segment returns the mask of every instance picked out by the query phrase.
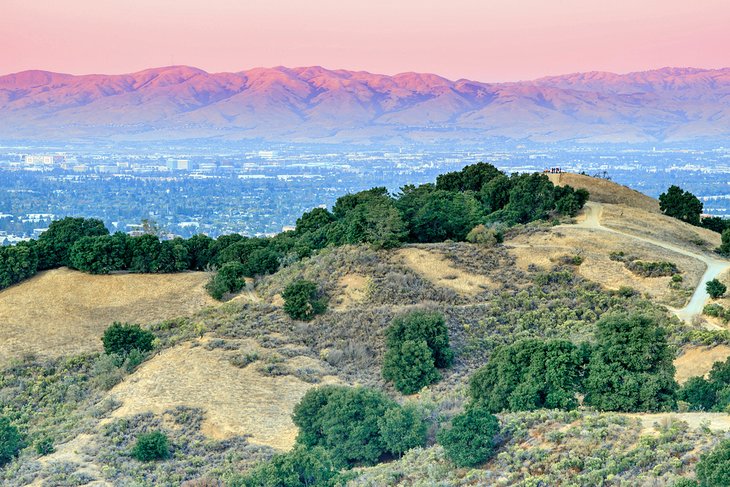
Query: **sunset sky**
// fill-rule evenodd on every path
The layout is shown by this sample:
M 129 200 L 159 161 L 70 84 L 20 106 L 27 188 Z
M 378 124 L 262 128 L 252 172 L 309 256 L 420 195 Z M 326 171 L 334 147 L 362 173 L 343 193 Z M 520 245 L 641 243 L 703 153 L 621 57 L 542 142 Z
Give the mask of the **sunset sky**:
M 434 72 L 449 77 L 493 81 L 530 79 L 546 75 L 595 70 L 622 72 L 652 69 L 665 66 L 730 67 L 730 0 L 281 0 L 1 0 L 0 23 L 0 75 L 33 68 L 78 74 L 131 72 L 151 67 L 185 63 L 211 72 L 236 71 L 258 66 L 321 66 L 393 74 L 406 71 Z

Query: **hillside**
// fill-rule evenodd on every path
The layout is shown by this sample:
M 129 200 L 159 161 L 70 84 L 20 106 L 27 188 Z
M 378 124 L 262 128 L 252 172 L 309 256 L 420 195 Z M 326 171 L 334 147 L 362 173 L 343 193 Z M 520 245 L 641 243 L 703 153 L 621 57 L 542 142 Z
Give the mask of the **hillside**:
M 25 282 L 0 292 L 0 321 L 3 325 L 0 331 L 0 365 L 6 365 L 10 361 L 29 354 L 36 354 L 43 357 L 57 357 L 101 350 L 100 333 L 114 321 L 149 324 L 190 314 L 204 307 L 215 303 L 202 288 L 207 279 L 206 273 L 184 273 L 172 275 L 148 275 L 120 274 L 105 276 L 94 276 L 63 268 L 41 273 Z
M 64 269 L 49 271 L 0 292 L 0 320 L 11 323 L 0 343 L 9 345 L 2 353 L 18 359 L 0 384 L 0 403 L 8 410 L 21 410 L 29 432 L 53 438 L 56 451 L 43 456 L 28 448 L 0 476 L 6 485 L 125 485 L 134 480 L 145 485 L 179 485 L 187 481 L 228 481 L 255 463 L 294 446 L 297 429 L 291 418 L 292 410 L 308 390 L 327 383 L 373 387 L 402 403 L 415 403 L 431 422 L 428 445 L 370 467 L 356 469 L 347 486 L 420 485 L 614 485 L 670 485 L 681 477 L 691 477 L 699 456 L 729 436 L 727 413 L 681 412 L 648 414 L 597 412 L 585 406 L 572 411 L 544 410 L 497 414 L 503 433 L 496 457 L 475 468 L 454 468 L 435 438 L 435 429 L 462 410 L 467 401 L 469 378 L 492 357 L 497 347 L 525 339 L 565 339 L 576 343 L 594 340 L 599 319 L 620 311 L 649 316 L 667 331 L 679 382 L 707 373 L 715 362 L 730 355 L 727 338 L 717 329 L 727 326 L 702 316 L 708 272 L 728 280 L 730 264 L 711 252 L 720 243 L 717 235 L 659 214 L 656 201 L 605 180 L 565 174 L 555 182 L 588 189 L 592 196 L 577 217 L 552 224 L 534 222 L 506 229 L 503 244 L 482 245 L 460 242 L 408 244 L 388 250 L 362 245 L 328 247 L 253 282 L 226 304 L 216 305 L 202 292 L 205 273 L 87 275 Z M 455 356 L 453 365 L 440 371 L 443 378 L 414 395 L 404 396 L 382 377 L 386 330 L 395 317 L 415 309 L 442 313 Z M 140 365 L 115 365 L 98 352 L 102 332 L 111 321 L 141 322 L 156 335 L 157 349 Z M 283 291 L 295 279 L 313 280 L 328 298 L 328 310 L 310 322 L 293 320 L 283 311 Z M 159 428 L 169 436 L 173 455 L 163 462 L 142 463 L 128 457 L 137 435 Z M 675 266 L 671 274 L 655 277 L 638 274 L 629 257 L 645 262 L 666 262 Z M 22 357 L 28 352 L 37 353 L 41 358 Z
M 120 75 L 72 75 L 32 70 L 0 77 L 0 132 L 5 140 L 89 141 L 102 138 L 120 141 L 147 141 L 203 139 L 235 141 L 257 139 L 277 141 L 367 143 L 454 142 L 482 143 L 485 138 L 524 140 L 539 142 L 627 143 L 722 140 L 730 134 L 730 108 L 726 95 L 730 83 L 730 69 L 707 70 L 670 68 L 622 75 L 607 73 L 585 73 L 511 83 L 487 83 L 462 79 L 454 81 L 432 74 L 406 73 L 390 76 L 357 71 L 330 70 L 320 67 L 258 68 L 232 73 L 209 73 L 193 67 L 173 66 Z

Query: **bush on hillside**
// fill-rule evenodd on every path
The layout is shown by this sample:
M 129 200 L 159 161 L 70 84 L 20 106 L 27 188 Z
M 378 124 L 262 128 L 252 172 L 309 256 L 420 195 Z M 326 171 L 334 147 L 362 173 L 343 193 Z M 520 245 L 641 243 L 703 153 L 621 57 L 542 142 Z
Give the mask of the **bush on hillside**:
M 706 289 L 711 298 L 718 299 L 722 297 L 727 291 L 727 286 L 717 279 L 710 280 L 706 284 Z
M 474 467 L 487 461 L 494 453 L 496 444 L 495 439 L 499 432 L 499 423 L 496 417 L 487 410 L 480 408 L 469 408 L 467 411 L 453 418 L 450 428 L 440 431 L 437 437 L 438 441 L 443 447 L 448 458 L 456 465 L 460 467 Z
M 494 353 L 487 364 L 471 376 L 469 391 L 472 405 L 495 413 L 503 411 L 518 411 L 540 409 L 575 409 L 578 404 L 576 396 L 581 390 L 585 360 L 584 353 L 569 341 L 561 340 L 535 340 L 522 341 L 498 348 Z
M 721 238 L 721 246 L 716 250 L 720 253 L 725 256 L 730 256 L 730 228 L 726 228 L 726 229 L 722 231 Z
M 245 285 L 245 280 L 244 278 L 246 270 L 244 265 L 239 262 L 229 262 L 222 265 L 215 275 L 211 277 L 206 285 L 206 289 L 211 296 L 217 300 L 221 300 L 227 293 L 235 293 L 241 290 Z
M 676 405 L 676 393 L 678 386 L 674 379 L 675 368 L 673 364 L 674 354 L 668 345 L 665 331 L 661 328 L 649 317 L 641 315 L 614 314 L 605 317 L 597 322 L 596 344 L 591 353 L 585 385 L 585 403 L 599 410 L 631 412 L 646 411 L 672 411 Z
M 439 313 L 416 311 L 395 317 L 386 333 L 386 351 L 383 359 L 382 374 L 385 379 L 392 382 L 399 391 L 405 394 L 413 394 L 426 386 L 440 379 L 440 375 L 436 369 L 447 367 L 453 362 L 453 353 L 450 349 L 448 331 L 443 316 Z
M 679 398 L 684 401 L 688 402 L 692 411 L 711 411 L 726 412 L 730 407 L 730 357 L 724 362 L 718 361 L 714 363 L 710 371 L 707 379 L 701 376 L 695 377 L 691 377 L 680 390 Z
M 327 450 L 321 447 L 308 448 L 297 445 L 293 450 L 286 453 L 274 455 L 270 461 L 262 463 L 255 467 L 242 478 L 226 484 L 232 487 L 333 487 L 338 484 L 339 475 Z
M 138 436 L 137 440 L 131 452 L 131 456 L 136 459 L 143 462 L 157 461 L 166 459 L 170 456 L 169 447 L 169 441 L 167 435 L 159 431 L 155 431 Z
M 697 478 L 701 487 L 727 487 L 730 483 L 730 440 L 725 440 L 709 453 L 701 455 L 700 459 L 695 468 Z
M 32 242 L 22 242 L 14 246 L 4 247 L 0 246 L 0 289 L 3 289 L 31 277 L 37 273 L 39 264 L 39 259 L 37 245 Z
M 466 237 L 466 241 L 472 243 L 481 245 L 487 247 L 493 247 L 503 242 L 503 234 L 495 228 L 487 228 L 484 224 L 479 224 L 468 233 Z
M 396 403 L 379 391 L 358 387 L 354 388 L 342 386 L 323 386 L 308 391 L 294 409 L 292 419 L 299 429 L 297 443 L 306 447 L 321 446 L 329 452 L 335 465 L 339 467 L 350 467 L 360 464 L 373 465 L 389 450 L 380 434 L 379 421 L 389 409 L 398 407 Z
M 0 415 L 0 467 L 11 461 L 20 451 L 23 445 L 21 436 L 16 427 L 12 425 L 9 418 Z
M 101 220 L 90 218 L 91 219 L 67 217 L 63 219 L 54 221 L 50 224 L 47 230 L 41 234 L 37 241 L 40 259 L 39 270 L 49 269 L 69 265 L 69 254 L 74 243 L 84 237 L 90 237 L 108 235 L 109 232 Z
M 406 405 L 402 407 L 395 407 L 388 409 L 378 421 L 379 431 L 386 448 L 388 452 L 400 458 L 407 451 L 414 448 L 425 446 L 427 438 L 427 425 L 418 409 L 413 405 Z
M 141 325 L 115 322 L 105 330 L 102 340 L 104 348 L 106 354 L 113 355 L 127 356 L 134 350 L 141 352 L 147 352 L 152 350 L 155 336 L 152 332 L 143 329 L 139 326 Z
M 297 280 L 288 285 L 282 293 L 282 297 L 284 300 L 284 311 L 293 319 L 305 321 L 310 321 L 317 315 L 325 312 L 327 307 L 325 300 L 321 297 L 317 286 L 314 282 L 306 280 Z

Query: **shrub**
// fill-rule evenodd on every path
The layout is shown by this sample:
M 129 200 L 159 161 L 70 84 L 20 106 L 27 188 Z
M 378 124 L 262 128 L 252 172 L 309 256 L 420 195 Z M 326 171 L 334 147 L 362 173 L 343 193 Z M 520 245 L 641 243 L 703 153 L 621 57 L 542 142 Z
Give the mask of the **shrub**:
M 574 409 L 578 405 L 576 395 L 580 390 L 584 365 L 584 357 L 580 350 L 569 341 L 561 340 L 544 341 L 535 339 L 522 341 L 497 349 L 486 365 L 473 374 L 470 381 L 470 396 L 473 405 L 491 412 L 532 410 L 541 408 Z
M 388 449 L 381 437 L 378 422 L 389 409 L 398 405 L 379 391 L 358 387 L 354 388 L 342 386 L 323 386 L 308 391 L 294 409 L 292 419 L 299 428 L 297 443 L 307 447 L 321 446 L 329 452 L 335 465 L 344 467 L 359 464 L 375 464 Z
M 726 285 L 717 279 L 710 280 L 706 284 L 706 289 L 711 298 L 716 299 L 720 298 L 726 293 L 727 289 Z
M 21 437 L 16 427 L 12 425 L 9 418 L 0 415 L 0 467 L 11 461 L 19 452 L 23 446 Z
M 707 305 L 703 309 L 703 314 L 714 317 L 724 317 L 725 309 L 719 304 L 712 303 Z
M 716 250 L 720 253 L 724 255 L 730 255 L 730 228 L 726 228 L 728 229 L 723 230 L 721 236 L 721 246 Z
M 701 455 L 700 459 L 695 468 L 697 478 L 701 487 L 725 487 L 730 485 L 730 440 L 725 440 L 718 445 L 715 449 L 708 453 Z
M 52 439 L 48 437 L 44 437 L 40 439 L 35 443 L 35 451 L 40 455 L 47 455 L 53 453 L 55 450 Z
M 497 418 L 488 411 L 481 408 L 470 408 L 465 412 L 453 418 L 450 428 L 440 431 L 438 435 L 438 441 L 444 448 L 447 457 L 456 465 L 462 467 L 472 467 L 484 463 L 494 454 L 495 446 L 495 438 L 499 431 L 499 424 Z
M 433 355 L 425 340 L 407 340 L 395 348 L 389 348 L 386 354 L 383 366 L 383 377 L 387 380 L 392 381 L 396 389 L 404 394 L 414 394 L 426 386 L 440 380 L 441 376 L 435 368 Z
M 225 294 L 239 292 L 245 285 L 245 281 L 244 277 L 246 273 L 246 267 L 241 263 L 233 260 L 222 265 L 218 271 L 209 281 L 206 285 L 206 290 L 214 299 L 221 300 Z
M 405 452 L 413 448 L 426 445 L 427 425 L 416 407 L 412 405 L 407 405 L 403 407 L 395 407 L 387 410 L 378 422 L 381 437 L 387 449 L 390 453 L 399 457 Z
M 145 462 L 163 460 L 170 456 L 168 437 L 160 431 L 154 431 L 150 433 L 139 435 L 131 453 L 132 457 L 140 461 Z
M 396 317 L 386 332 L 386 350 L 383 361 L 382 374 L 385 379 L 393 382 L 396 389 L 405 394 L 413 394 L 428 385 L 439 380 L 441 376 L 436 369 L 448 366 L 453 360 L 453 353 L 450 348 L 449 343 L 448 332 L 442 315 L 437 313 L 421 312 L 414 312 Z
M 503 234 L 494 228 L 487 228 L 484 224 L 479 224 L 470 231 L 466 236 L 466 241 L 472 243 L 482 245 L 486 247 L 493 247 L 498 244 L 503 242 Z
M 289 452 L 276 455 L 268 462 L 262 463 L 255 467 L 235 485 L 243 487 L 334 487 L 337 483 L 338 473 L 327 450 L 321 447 L 306 448 L 301 446 L 297 446 Z
M 115 322 L 111 326 L 106 329 L 102 338 L 105 353 L 110 355 L 115 354 L 123 356 L 127 355 L 133 350 L 137 350 L 141 352 L 146 352 L 152 350 L 155 336 L 152 332 L 141 329 L 140 325 Z
M 596 345 L 591 354 L 585 386 L 585 403 L 600 410 L 633 412 L 638 411 L 663 411 L 672 410 L 676 405 L 676 391 L 678 387 L 674 379 L 673 354 L 667 343 L 665 331 L 650 318 L 642 315 L 615 314 L 606 316 L 597 322 Z
M 685 191 L 675 185 L 671 185 L 667 191 L 659 196 L 660 208 L 663 213 L 667 215 L 681 220 L 694 225 L 700 225 L 700 216 L 702 212 L 703 206 L 702 202 L 694 195 L 688 191 Z
M 285 302 L 284 307 L 284 311 L 293 319 L 306 321 L 310 321 L 318 314 L 325 312 L 327 307 L 324 299 L 320 298 L 317 286 L 314 282 L 303 280 L 297 280 L 288 285 L 283 292 L 282 296 Z
M 672 276 L 677 274 L 678 270 L 675 264 L 666 261 L 654 262 L 650 262 L 635 260 L 630 262 L 626 263 L 626 267 L 635 274 L 644 277 L 657 277 Z

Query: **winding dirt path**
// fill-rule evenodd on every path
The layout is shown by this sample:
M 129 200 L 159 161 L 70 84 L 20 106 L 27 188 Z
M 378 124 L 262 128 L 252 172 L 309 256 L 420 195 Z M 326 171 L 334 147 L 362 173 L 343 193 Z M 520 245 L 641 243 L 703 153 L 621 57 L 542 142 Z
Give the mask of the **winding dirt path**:
M 704 307 L 709 298 L 706 288 L 706 282 L 716 278 L 730 268 L 730 261 L 704 255 L 689 251 L 681 247 L 654 239 L 639 236 L 603 226 L 600 222 L 600 218 L 603 211 L 603 205 L 595 202 L 587 202 L 585 208 L 585 220 L 569 226 L 573 228 L 583 228 L 599 230 L 621 235 L 651 244 L 698 260 L 706 264 L 706 270 L 702 277 L 689 302 L 685 307 L 671 310 L 681 319 L 690 323 L 695 316 L 701 315 Z M 713 326 L 713 328 L 722 329 L 719 327 Z

